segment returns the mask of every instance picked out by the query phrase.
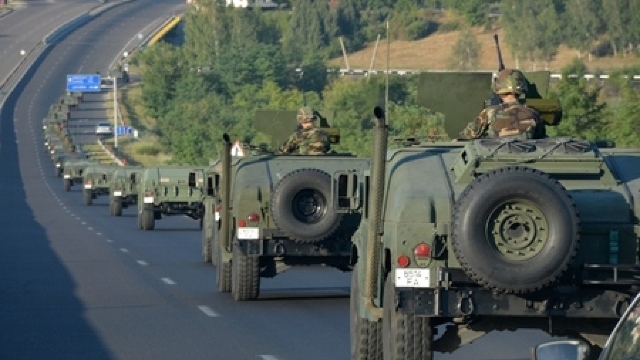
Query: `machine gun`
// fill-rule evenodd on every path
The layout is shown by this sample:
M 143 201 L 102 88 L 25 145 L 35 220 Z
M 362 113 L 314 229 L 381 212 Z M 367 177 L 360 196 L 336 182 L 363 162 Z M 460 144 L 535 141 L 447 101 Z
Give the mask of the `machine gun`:
M 498 72 L 499 72 L 505 69 L 505 67 L 499 44 L 498 35 L 494 33 L 494 40 L 496 48 L 498 59 Z M 484 108 L 485 107 L 498 105 L 502 103 L 501 97 L 494 93 L 494 95 L 490 98 L 485 100 Z M 495 76 L 493 80 L 494 82 L 495 80 Z

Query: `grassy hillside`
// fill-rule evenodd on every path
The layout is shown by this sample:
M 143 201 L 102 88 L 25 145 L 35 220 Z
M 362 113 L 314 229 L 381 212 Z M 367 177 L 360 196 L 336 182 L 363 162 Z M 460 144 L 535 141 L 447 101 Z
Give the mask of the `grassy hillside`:
M 439 70 L 447 70 L 452 47 L 458 39 L 459 30 L 445 33 L 436 33 L 420 40 L 414 41 L 392 41 L 390 45 L 390 69 Z M 487 70 L 494 71 L 497 67 L 497 56 L 493 39 L 493 35 L 497 33 L 500 39 L 505 39 L 502 29 L 495 31 L 486 31 L 481 28 L 473 29 L 482 47 L 479 70 Z M 605 71 L 640 64 L 640 58 L 633 56 L 625 58 L 619 57 L 592 58 L 590 62 L 586 58 L 583 58 L 589 69 L 594 71 L 599 69 Z M 351 69 L 369 69 L 375 43 L 365 49 L 348 55 L 348 62 Z M 577 51 L 561 46 L 556 57 L 549 65 L 549 71 L 559 71 L 577 56 Z M 386 68 L 386 40 L 381 40 L 374 63 L 373 69 L 381 70 Z M 507 67 L 516 67 L 516 62 L 509 47 L 501 40 L 501 45 L 504 62 Z M 346 68 L 345 60 L 341 57 L 332 60 L 330 65 Z M 520 59 L 519 67 L 524 70 L 533 70 L 533 64 Z M 545 63 L 537 63 L 537 70 L 545 70 Z

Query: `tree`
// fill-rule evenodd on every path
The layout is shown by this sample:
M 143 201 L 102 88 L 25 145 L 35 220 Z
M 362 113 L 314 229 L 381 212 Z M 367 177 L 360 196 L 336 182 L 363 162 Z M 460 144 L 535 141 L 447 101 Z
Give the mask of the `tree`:
M 591 61 L 591 55 L 590 51 L 594 40 L 601 33 L 602 27 L 601 20 L 599 15 L 602 11 L 600 0 L 568 0 L 564 17 L 566 20 L 567 26 L 565 30 L 565 40 L 568 45 L 578 50 L 578 57 L 581 58 L 585 52 L 589 54 L 589 61 Z
M 605 113 L 606 107 L 606 103 L 599 103 L 600 86 L 589 84 L 584 75 L 587 71 L 586 65 L 581 61 L 577 59 L 572 64 L 563 69 L 562 78 L 557 87 L 550 92 L 550 98 L 558 98 L 561 103 L 563 111 L 563 118 L 561 123 L 554 127 L 548 127 L 547 132 L 549 136 L 568 136 L 594 140 L 601 137 L 606 127 Z
M 476 36 L 469 28 L 465 28 L 460 33 L 456 42 L 453 47 L 449 60 L 450 64 L 448 68 L 462 70 L 467 70 L 476 69 L 478 66 L 481 46 Z

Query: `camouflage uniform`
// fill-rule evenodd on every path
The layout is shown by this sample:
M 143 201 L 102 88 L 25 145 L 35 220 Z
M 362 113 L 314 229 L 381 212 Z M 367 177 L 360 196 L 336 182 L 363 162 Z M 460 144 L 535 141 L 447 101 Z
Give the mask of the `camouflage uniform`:
M 313 127 L 301 128 L 291 135 L 279 149 L 279 153 L 295 153 L 303 155 L 322 155 L 326 153 L 330 150 L 330 142 L 328 134 L 321 129 Z M 313 110 L 307 107 L 304 107 L 299 110 L 297 117 L 299 122 L 303 123 L 312 122 L 316 119 Z
M 536 110 L 520 103 L 517 99 L 505 101 L 498 105 L 490 106 L 482 110 L 478 117 L 468 124 L 466 128 L 460 133 L 460 137 L 464 139 L 474 139 L 488 137 L 511 137 L 529 139 L 536 139 L 546 137 L 544 124 Z M 500 72 L 494 84 L 494 91 L 500 95 L 512 93 L 516 96 L 526 92 L 526 83 L 521 72 L 515 70 L 507 69 Z

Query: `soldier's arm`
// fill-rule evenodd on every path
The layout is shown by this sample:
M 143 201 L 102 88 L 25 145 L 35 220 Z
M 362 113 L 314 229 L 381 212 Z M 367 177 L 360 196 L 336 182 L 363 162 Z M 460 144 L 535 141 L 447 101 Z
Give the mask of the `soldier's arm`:
M 282 144 L 278 150 L 279 153 L 290 153 L 296 149 L 297 145 L 297 133 L 294 133 Z
M 462 139 L 476 139 L 482 137 L 487 130 L 489 124 L 488 113 L 488 109 L 483 109 L 479 115 L 471 122 L 465 128 L 458 136 Z

